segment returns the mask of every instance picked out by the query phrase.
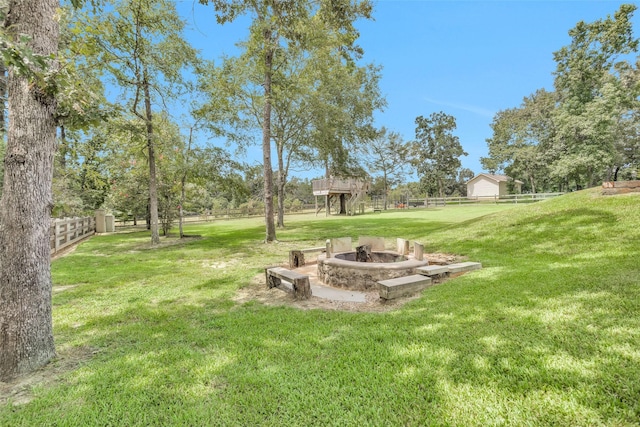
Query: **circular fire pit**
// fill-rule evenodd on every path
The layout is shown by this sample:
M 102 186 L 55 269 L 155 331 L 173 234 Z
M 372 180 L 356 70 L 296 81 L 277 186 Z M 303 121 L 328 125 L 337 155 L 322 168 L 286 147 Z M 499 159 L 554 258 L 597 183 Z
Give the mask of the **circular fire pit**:
M 317 258 L 318 278 L 327 285 L 354 290 L 369 290 L 376 289 L 376 281 L 390 279 L 415 274 L 415 269 L 429 264 L 427 260 L 418 260 L 410 256 L 405 256 L 393 251 L 370 251 L 370 259 L 366 262 L 356 261 L 356 251 L 336 253 L 333 257 L 327 258 L 324 253 Z

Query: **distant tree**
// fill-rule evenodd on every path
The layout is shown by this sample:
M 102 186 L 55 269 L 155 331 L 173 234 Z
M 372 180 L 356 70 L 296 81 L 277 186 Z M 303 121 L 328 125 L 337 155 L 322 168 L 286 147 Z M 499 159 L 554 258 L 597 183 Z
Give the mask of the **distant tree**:
M 108 144 L 108 134 L 106 125 L 100 125 L 87 132 L 67 132 L 64 149 L 60 148 L 61 141 L 56 154 L 53 183 L 54 187 L 54 216 L 77 216 L 91 213 L 101 207 L 109 190 L 109 181 L 106 164 L 106 148 Z
M 608 94 L 615 99 L 612 103 L 617 111 L 612 130 L 615 151 L 611 168 L 607 173 L 606 179 L 616 181 L 621 176 L 625 179 L 634 179 L 632 175 L 640 168 L 640 68 L 626 63 L 620 63 L 617 68 L 618 78 L 610 78 Z
M 207 71 L 200 75 L 200 87 L 209 99 L 198 109 L 196 114 L 205 120 L 205 126 L 239 145 L 239 151 L 245 151 L 249 145 L 253 144 L 256 129 L 262 129 L 263 113 L 263 70 L 260 62 L 249 50 L 237 58 L 225 58 L 222 67 L 215 67 L 213 63 L 207 64 Z M 305 70 L 307 60 L 302 50 L 292 48 L 281 50 L 274 57 L 274 75 L 277 82 L 287 82 L 275 86 L 272 97 L 271 137 L 275 145 L 277 169 L 275 183 L 278 204 L 277 227 L 284 227 L 284 201 L 290 166 L 299 160 L 298 153 L 306 143 L 308 131 L 312 116 L 310 109 L 307 107 L 309 92 L 313 90 L 313 84 Z
M 452 133 L 456 128 L 456 121 L 454 117 L 441 112 L 433 113 L 427 118 L 420 116 L 416 118 L 416 139 L 412 144 L 411 156 L 412 163 L 419 175 L 424 189 L 430 193 L 436 188 L 440 198 L 445 196 L 446 181 L 457 176 L 458 170 L 461 166 L 460 156 L 467 155 L 462 148 L 458 137 Z
M 92 15 L 88 23 L 83 28 L 90 40 L 94 41 L 94 48 L 102 65 L 113 78 L 116 84 L 123 88 L 123 93 L 127 95 L 129 111 L 146 125 L 143 131 L 146 137 L 146 145 L 149 180 L 149 203 L 151 238 L 153 245 L 159 242 L 158 194 L 156 146 L 156 137 L 154 133 L 154 103 L 165 105 L 165 99 L 171 96 L 176 96 L 184 87 L 183 70 L 196 64 L 197 60 L 196 52 L 182 37 L 184 24 L 177 14 L 174 2 L 167 0 L 118 0 L 113 2 L 112 6 Z
M 109 190 L 103 206 L 121 214 L 126 218 L 131 216 L 134 221 L 144 218 L 148 220 L 149 192 L 149 179 L 147 161 L 144 148 L 146 146 L 145 129 L 144 123 L 130 116 L 125 115 L 113 119 L 101 127 L 103 133 L 109 136 L 109 141 L 105 148 L 106 154 L 105 165 L 109 179 Z
M 451 195 L 464 197 L 467 196 L 467 182 L 472 179 L 475 175 L 473 171 L 467 168 L 461 168 L 458 172 L 457 179 L 452 182 L 449 192 Z
M 389 199 L 396 202 L 405 203 L 407 200 L 407 198 L 414 198 L 420 196 L 424 194 L 423 189 L 423 184 L 419 182 L 408 182 L 399 185 L 389 191 Z
M 619 136 L 620 100 L 615 90 L 621 69 L 632 67 L 623 58 L 638 51 L 638 40 L 633 35 L 631 18 L 637 6 L 624 3 L 612 17 L 590 23 L 580 22 L 570 31 L 571 43 L 553 54 L 557 65 L 555 73 L 555 87 L 558 103 L 554 119 L 556 130 L 554 149 L 558 154 L 551 167 L 551 173 L 556 176 L 574 180 L 578 186 L 593 185 L 616 166 L 616 140 Z
M 307 178 L 303 179 L 296 177 L 292 177 L 288 185 L 288 193 L 289 197 L 293 200 L 298 200 L 305 204 L 309 204 L 313 203 L 314 199 L 312 185 L 311 181 Z
M 496 114 L 491 125 L 493 136 L 487 140 L 489 151 L 489 157 L 480 159 L 484 168 L 492 172 L 503 171 L 512 178 L 526 180 L 531 191 L 535 193 L 538 187 L 538 182 L 546 180 L 549 174 L 548 165 L 551 159 L 553 142 L 555 135 L 553 116 L 555 108 L 555 95 L 542 89 L 524 99 L 520 107 L 501 111 Z
M 313 60 L 316 78 L 315 83 L 316 90 L 309 106 L 313 118 L 309 143 L 312 149 L 307 157 L 308 163 L 325 170 L 325 177 L 336 176 L 366 176 L 358 155 L 376 136 L 373 115 L 376 110 L 380 110 L 386 106 L 386 99 L 380 94 L 379 83 L 381 76 L 381 68 L 372 64 L 362 67 L 357 66 L 352 60 L 345 60 L 340 49 L 320 49 L 314 52 Z
M 384 209 L 387 210 L 387 197 L 389 189 L 394 186 L 404 182 L 407 171 L 409 150 L 409 144 L 403 141 L 399 133 L 389 131 L 383 126 L 372 141 L 364 145 L 366 156 L 366 162 L 373 176 L 380 175 L 382 187 L 382 192 L 384 200 Z
M 182 223 L 184 206 L 189 203 L 196 193 L 204 190 L 207 184 L 214 184 L 229 189 L 237 185 L 235 181 L 237 172 L 243 168 L 224 148 L 212 146 L 194 146 L 191 133 L 185 144 L 183 140 L 179 139 L 173 150 L 176 156 L 166 156 L 167 161 L 172 163 L 171 170 L 175 170 L 174 182 L 179 185 L 179 226 L 180 238 L 184 237 Z M 188 191 L 190 184 L 194 191 Z
M 4 60 L 8 62 L 8 110 L 9 124 L 4 162 L 4 185 L 0 206 L 0 381 L 6 381 L 34 370 L 46 364 L 55 356 L 51 304 L 50 242 L 49 233 L 52 204 L 52 183 L 56 128 L 56 101 L 57 83 L 50 78 L 55 75 L 55 62 L 51 60 L 56 56 L 59 32 L 57 19 L 59 6 L 59 0 L 11 0 L 2 33 L 4 43 L 12 44 L 15 49 L 3 49 Z M 12 52 L 13 56 L 8 58 L 4 55 Z M 22 45 L 25 34 L 28 40 Z
M 299 45 L 305 48 L 317 34 L 313 32 L 319 28 L 323 31 L 330 29 L 338 38 L 338 45 L 345 53 L 359 49 L 353 44 L 358 35 L 353 22 L 360 17 L 370 18 L 372 7 L 368 0 L 354 1 L 342 0 L 321 1 L 317 3 L 307 0 L 260 0 L 256 1 L 240 0 L 211 0 L 216 9 L 218 22 L 223 23 L 233 21 L 239 14 L 250 13 L 254 18 L 250 30 L 252 37 L 247 49 L 259 59 L 263 77 L 262 132 L 262 139 L 266 236 L 265 242 L 276 241 L 273 201 L 273 177 L 271 151 L 272 133 L 272 111 L 274 95 L 273 77 L 276 70 L 274 60 L 279 50 L 285 50 L 288 46 Z M 199 0 L 203 4 L 208 4 L 210 0 Z

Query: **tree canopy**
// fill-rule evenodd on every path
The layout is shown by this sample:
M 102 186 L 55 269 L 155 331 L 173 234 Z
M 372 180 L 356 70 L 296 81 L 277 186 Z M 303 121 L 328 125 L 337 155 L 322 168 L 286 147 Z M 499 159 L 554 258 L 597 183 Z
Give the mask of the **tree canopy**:
M 443 198 L 445 194 L 446 181 L 457 177 L 458 171 L 461 166 L 460 156 L 468 155 L 463 149 L 458 138 L 453 132 L 456 128 L 456 121 L 454 117 L 443 112 L 433 113 L 427 118 L 420 116 L 416 118 L 416 137 L 412 149 L 412 162 L 418 173 L 424 190 L 428 193 L 436 193 Z
M 572 42 L 553 53 L 556 64 L 554 92 L 540 90 L 525 99 L 520 107 L 499 112 L 492 123 L 493 135 L 489 140 L 489 157 L 482 161 L 487 169 L 502 169 L 515 178 L 521 178 L 527 182 L 530 190 L 580 188 L 597 184 L 601 180 L 617 179 L 621 176 L 631 176 L 639 165 L 639 137 L 640 123 L 638 119 L 640 88 L 637 54 L 639 40 L 634 37 L 631 19 L 636 9 L 635 5 L 623 4 L 615 14 L 591 23 L 580 22 L 568 32 Z

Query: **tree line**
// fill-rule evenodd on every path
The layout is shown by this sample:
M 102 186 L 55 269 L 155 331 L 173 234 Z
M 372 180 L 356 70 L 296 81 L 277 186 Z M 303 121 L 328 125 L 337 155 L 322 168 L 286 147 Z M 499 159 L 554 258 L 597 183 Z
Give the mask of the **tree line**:
M 372 3 L 367 0 L 227 0 L 200 1 L 215 15 L 217 24 L 225 24 L 246 13 L 252 17 L 248 38 L 240 42 L 242 54 L 216 63 L 201 57 L 184 38 L 184 23 L 171 0 L 70 0 L 61 7 L 58 0 L 4 0 L 0 3 L 2 70 L 1 96 L 8 106 L 6 118 L 2 109 L 4 163 L 2 197 L 0 201 L 0 380 L 10 379 L 38 368 L 55 356 L 51 319 L 51 281 L 48 232 L 50 216 L 106 207 L 148 217 L 152 244 L 158 243 L 162 219 L 178 205 L 180 213 L 199 194 L 230 202 L 262 190 L 266 227 L 265 242 L 275 241 L 274 187 L 282 204 L 292 165 L 323 166 L 328 174 L 340 175 L 354 168 L 353 145 L 367 140 L 373 132 L 373 112 L 385 105 L 379 90 L 380 67 L 363 63 L 355 20 L 372 18 Z M 260 179 L 257 169 L 241 160 L 255 141 L 260 141 L 263 157 Z M 236 151 L 196 142 L 197 133 L 225 138 Z M 176 104 L 189 112 L 178 118 L 172 114 Z M 272 163 L 277 164 L 275 184 Z M 272 142 L 277 147 L 272 161 Z
M 253 17 L 247 40 L 240 41 L 241 53 L 235 57 L 224 57 L 217 61 L 204 58 L 184 38 L 185 21 L 180 17 L 172 0 L 114 0 L 83 2 L 81 9 L 72 3 L 63 4 L 60 15 L 56 79 L 58 86 L 56 116 L 57 138 L 53 174 L 53 216 L 69 216 L 90 213 L 99 208 L 107 208 L 124 217 L 147 222 L 153 243 L 187 212 L 201 212 L 207 209 L 255 206 L 265 209 L 266 241 L 275 241 L 275 226 L 284 227 L 284 204 L 313 201 L 297 190 L 306 183 L 290 177 L 293 170 L 323 169 L 325 176 L 351 176 L 372 179 L 374 191 L 385 196 L 414 171 L 422 176 L 419 191 L 443 195 L 453 182 L 443 177 L 451 168 L 442 158 L 435 162 L 424 157 L 439 155 L 419 146 L 428 142 L 423 137 L 409 150 L 399 134 L 373 126 L 373 114 L 387 105 L 379 89 L 382 67 L 363 62 L 363 50 L 356 44 L 358 35 L 353 21 L 371 18 L 372 6 L 368 1 L 312 1 L 212 2 L 211 12 L 222 25 L 245 13 Z M 249 164 L 241 159 L 258 145 L 264 155 L 261 165 Z M 201 141 L 214 138 L 228 141 L 225 149 Z M 455 129 L 455 119 L 440 112 L 440 119 L 448 117 L 448 133 Z M 460 153 L 459 140 L 451 135 Z M 428 174 L 422 167 L 431 164 Z M 174 113 L 178 105 L 181 115 Z
M 523 189 L 530 192 L 565 191 L 590 187 L 605 181 L 624 179 L 636 179 L 640 158 L 640 76 L 637 57 L 638 39 L 634 37 L 631 19 L 636 8 L 633 4 L 621 5 L 614 15 L 591 23 L 580 22 L 569 31 L 572 43 L 553 53 L 556 65 L 553 91 L 541 89 L 524 98 L 520 106 L 498 112 L 491 125 L 494 134 L 488 140 L 489 156 L 481 160 L 483 167 L 492 172 L 503 171 L 511 177 L 524 181 Z

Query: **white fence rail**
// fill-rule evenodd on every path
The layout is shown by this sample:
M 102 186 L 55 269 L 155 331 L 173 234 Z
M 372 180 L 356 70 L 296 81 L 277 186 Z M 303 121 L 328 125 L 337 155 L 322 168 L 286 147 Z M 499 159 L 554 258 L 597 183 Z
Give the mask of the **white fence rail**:
M 540 193 L 536 194 L 517 194 L 476 197 L 457 197 L 435 198 L 419 199 L 411 198 L 407 201 L 397 202 L 394 207 L 437 207 L 453 205 L 459 205 L 485 203 L 510 203 L 514 204 L 523 203 L 532 203 L 563 195 L 565 193 Z
M 96 224 L 94 217 L 79 217 L 77 218 L 52 219 L 50 229 L 50 253 L 53 255 L 63 249 L 95 234 Z
M 412 208 L 427 208 L 449 206 L 464 205 L 510 203 L 531 203 L 563 195 L 565 193 L 541 193 L 537 194 L 521 194 L 497 196 L 475 197 L 417 198 L 412 198 L 396 201 L 389 199 L 387 206 L 388 210 Z M 184 223 L 201 223 L 214 221 L 263 216 L 265 211 L 260 207 L 253 208 L 211 210 L 206 214 L 187 215 L 183 219 Z M 132 216 L 126 219 L 120 218 L 115 220 L 116 228 L 127 227 L 135 227 L 142 228 L 146 227 L 145 217 L 137 218 L 135 226 Z M 300 206 L 285 209 L 285 215 L 296 214 L 314 214 L 317 206 L 313 204 L 305 204 Z M 380 199 L 376 202 L 370 200 L 365 203 L 366 209 L 380 211 L 383 203 Z M 322 198 L 318 206 L 325 207 Z M 177 219 L 173 225 L 177 228 Z

